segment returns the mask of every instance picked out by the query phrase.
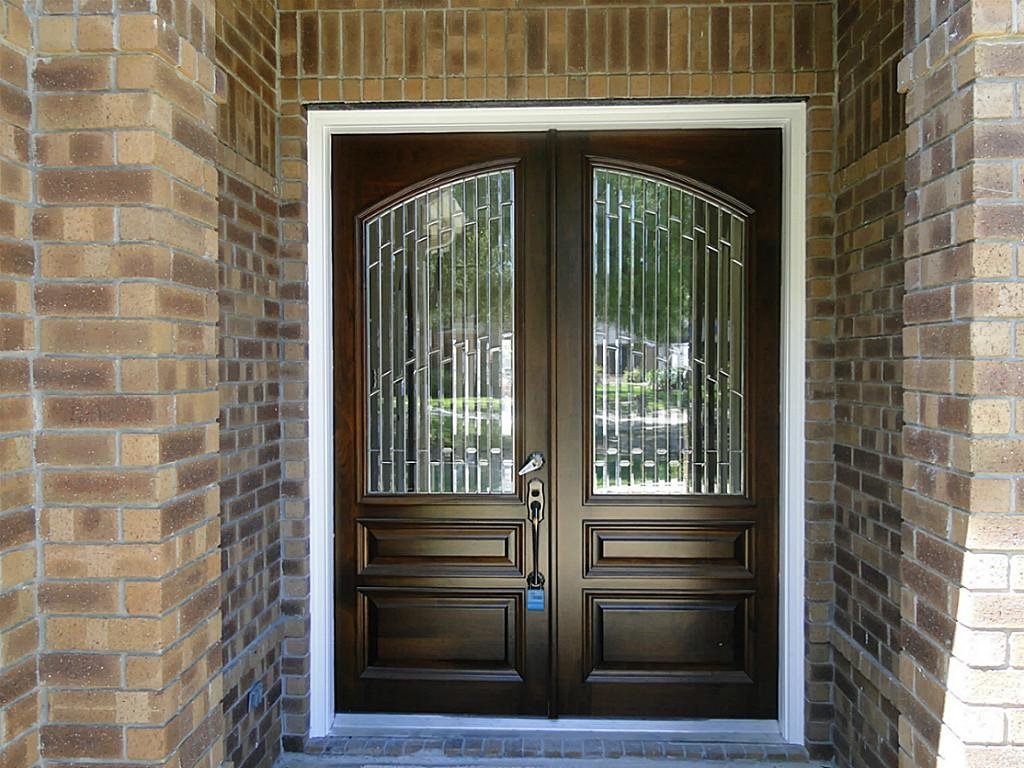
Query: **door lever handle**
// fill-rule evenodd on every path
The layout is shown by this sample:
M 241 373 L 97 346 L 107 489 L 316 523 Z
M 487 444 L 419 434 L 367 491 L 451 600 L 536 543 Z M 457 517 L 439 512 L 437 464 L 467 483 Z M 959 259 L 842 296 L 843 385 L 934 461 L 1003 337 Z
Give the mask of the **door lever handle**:
M 519 476 L 524 476 L 540 469 L 545 465 L 545 457 L 540 451 L 533 451 L 527 458 L 527 460 L 519 470 L 518 473 Z
M 535 472 L 544 466 L 544 455 L 539 451 L 535 451 L 535 452 L 526 457 L 526 463 L 519 467 L 519 476 L 527 475 L 531 472 Z

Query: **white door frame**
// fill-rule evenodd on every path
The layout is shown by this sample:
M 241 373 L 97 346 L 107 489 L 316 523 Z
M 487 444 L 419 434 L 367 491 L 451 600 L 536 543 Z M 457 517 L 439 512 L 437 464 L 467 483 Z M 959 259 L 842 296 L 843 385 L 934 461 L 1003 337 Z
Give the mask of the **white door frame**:
M 779 682 L 779 720 L 735 720 L 725 723 L 733 734 L 748 733 L 755 741 L 771 736 L 789 743 L 804 744 L 804 547 L 805 525 L 804 468 L 805 305 L 807 116 L 804 102 L 732 103 L 658 103 L 527 106 L 461 106 L 331 109 L 308 110 L 309 314 L 310 603 L 310 736 L 324 737 L 335 723 L 334 670 L 333 458 L 332 285 L 331 248 L 331 137 L 335 134 L 548 131 L 743 128 L 781 128 L 783 136 L 782 311 L 781 440 Z M 722 733 L 724 721 L 679 721 L 672 730 L 681 734 Z M 586 721 L 575 720 L 575 727 L 586 727 Z

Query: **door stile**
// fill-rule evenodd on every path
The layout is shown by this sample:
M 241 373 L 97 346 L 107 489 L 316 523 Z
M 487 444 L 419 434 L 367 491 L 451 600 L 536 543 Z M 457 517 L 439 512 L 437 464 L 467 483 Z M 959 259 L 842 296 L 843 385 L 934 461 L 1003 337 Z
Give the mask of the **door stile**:
M 555 499 L 558 517 L 552 546 L 560 552 L 577 552 L 574 519 L 569 518 L 570 512 L 584 501 L 570 497 L 581 486 L 581 461 L 575 449 L 580 441 L 568 438 L 574 426 L 583 424 L 582 396 L 587 374 L 581 365 L 578 371 L 566 370 L 566 361 L 578 359 L 577 348 L 581 342 L 581 317 L 575 311 L 579 306 L 578 301 L 558 301 L 567 296 L 581 296 L 584 288 L 579 260 L 583 253 L 582 235 L 584 223 L 583 197 L 581 183 L 583 174 L 577 158 L 582 157 L 579 138 L 576 134 L 560 133 L 552 164 L 555 169 L 553 185 L 554 203 L 558 225 L 553 228 L 553 275 L 552 321 L 555 331 L 552 393 L 558 406 L 553 412 L 553 456 L 559 469 Z M 576 669 L 574 646 L 578 640 L 582 617 L 579 599 L 563 587 L 568 577 L 564 569 L 578 569 L 578 563 L 567 557 L 560 560 L 563 571 L 555 601 L 558 609 L 552 620 L 559 629 L 553 649 L 557 675 L 552 695 L 554 711 L 560 714 L 587 711 L 587 703 L 578 697 L 584 690 L 576 684 L 573 676 Z
M 558 183 L 559 133 L 550 129 L 547 133 L 546 201 L 549 223 L 547 233 L 548 277 L 547 306 L 550 333 L 548 338 L 549 382 L 548 422 L 550 471 L 548 484 L 549 494 L 548 561 L 551 565 L 548 590 L 549 608 L 548 698 L 547 713 L 549 718 L 558 718 L 558 619 L 559 583 L 558 562 L 558 476 L 559 458 L 557 454 L 558 432 L 557 380 L 558 376 L 557 353 L 557 341 L 559 334 L 557 313 L 558 269 Z

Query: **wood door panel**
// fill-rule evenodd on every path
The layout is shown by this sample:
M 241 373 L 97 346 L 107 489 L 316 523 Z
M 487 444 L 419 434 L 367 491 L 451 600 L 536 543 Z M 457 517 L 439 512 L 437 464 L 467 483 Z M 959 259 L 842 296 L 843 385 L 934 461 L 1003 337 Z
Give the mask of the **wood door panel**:
M 781 315 L 782 136 L 778 130 L 655 132 L 562 134 L 557 159 L 556 351 L 557 573 L 557 710 L 560 715 L 635 717 L 774 717 L 778 712 L 779 334 Z M 668 396 L 629 394 L 649 378 L 650 366 L 687 368 L 668 361 L 673 353 L 690 360 L 694 415 L 686 424 L 701 424 L 706 431 L 687 433 L 695 455 L 709 434 L 721 436 L 720 421 L 706 417 L 721 399 L 698 400 L 695 382 L 716 372 L 698 367 L 719 359 L 742 365 L 743 378 L 727 396 L 743 403 L 742 418 L 729 417 L 729 435 L 743 434 L 743 455 L 728 474 L 743 479 L 723 496 L 719 483 L 691 483 L 678 469 L 662 484 L 642 466 L 660 466 L 644 425 L 673 425 Z M 692 266 L 690 290 L 690 335 L 649 337 L 645 317 L 656 319 L 666 303 L 651 299 L 650 283 L 623 276 L 613 300 L 611 264 L 630 265 L 624 275 L 664 275 L 643 265 L 674 258 Z M 734 276 L 733 261 L 721 261 L 722 240 L 708 240 L 713 229 L 678 212 L 674 198 L 714 207 L 742 223 L 741 251 L 742 281 Z M 698 364 L 696 351 L 721 324 L 726 284 L 742 286 L 741 311 L 727 334 L 714 333 L 715 355 Z M 692 251 L 683 242 L 674 256 L 664 238 L 687 225 Z M 665 440 L 681 442 L 684 428 L 667 426 Z M 728 267 L 728 282 L 712 283 L 710 273 Z M 641 442 L 610 443 L 627 429 L 629 442 L 638 428 Z M 638 202 L 634 190 L 661 186 Z M 706 466 L 686 457 L 684 442 L 676 456 Z M 599 465 L 597 439 L 603 440 Z
M 359 589 L 360 610 L 363 615 L 363 666 L 360 677 L 446 681 L 487 680 L 522 682 L 522 658 L 518 641 L 523 613 L 523 592 L 490 590 L 457 591 L 447 590 L 385 590 Z
M 525 577 L 524 559 L 525 523 L 520 520 L 495 521 L 477 520 L 365 519 L 358 520 L 358 549 L 357 558 L 360 575 L 377 576 L 405 576 L 415 578 L 449 577 L 456 578 L 505 577 Z
M 589 592 L 585 593 L 584 617 L 590 635 L 585 640 L 588 673 L 584 676 L 588 683 L 612 682 L 625 683 L 681 683 L 722 684 L 751 683 L 751 655 L 747 637 L 750 594 L 725 594 L 606 592 Z
M 526 529 L 525 482 L 512 472 L 530 451 L 549 453 L 547 225 L 547 138 L 542 134 L 436 135 L 406 136 L 337 136 L 333 142 L 334 303 L 336 567 L 336 686 L 339 711 L 544 715 L 547 711 L 549 660 L 549 613 L 525 610 L 526 571 L 534 565 Z M 550 574 L 547 549 L 540 549 L 537 566 Z M 489 281 L 492 273 L 503 276 L 497 287 Z M 476 359 L 475 380 L 465 375 Z M 547 468 L 534 476 L 550 481 Z M 470 396 L 469 381 L 479 385 Z
M 752 579 L 754 528 L 753 522 L 647 521 L 610 522 L 589 520 L 584 522 L 585 576 L 610 578 L 628 576 L 640 578 Z

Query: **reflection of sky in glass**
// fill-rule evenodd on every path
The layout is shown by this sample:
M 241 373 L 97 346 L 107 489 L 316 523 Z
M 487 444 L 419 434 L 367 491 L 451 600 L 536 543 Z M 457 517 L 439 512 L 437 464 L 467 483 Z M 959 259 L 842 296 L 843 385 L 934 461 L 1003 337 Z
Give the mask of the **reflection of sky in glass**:
M 369 493 L 510 493 L 514 491 L 514 172 L 509 169 L 474 175 L 432 188 L 389 208 L 364 223 L 367 378 L 366 426 L 367 488 Z
M 745 220 L 738 214 L 693 191 L 642 174 L 599 168 L 594 171 L 592 255 L 594 373 L 593 378 L 593 476 L 595 493 L 738 494 L 744 491 L 743 346 Z

